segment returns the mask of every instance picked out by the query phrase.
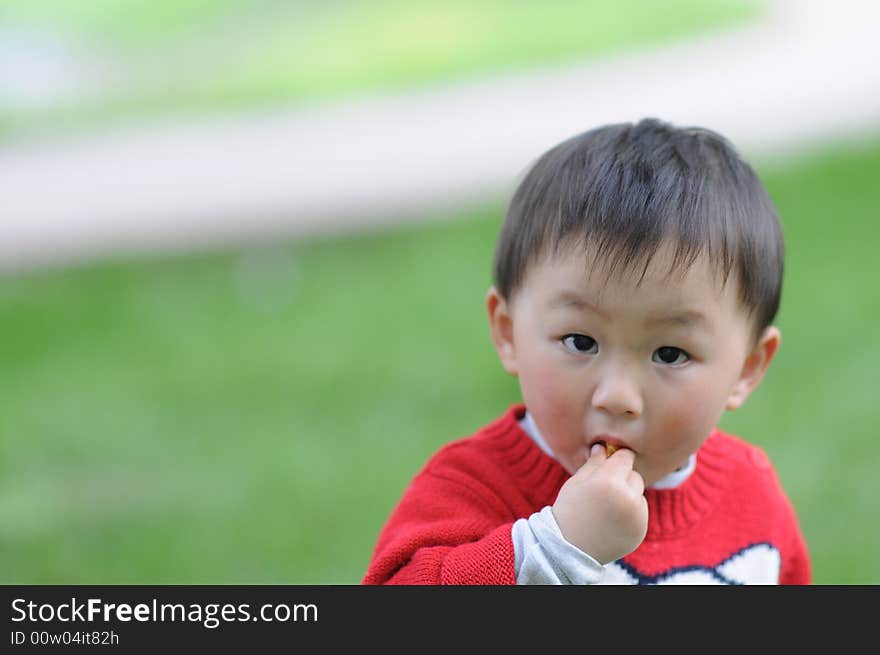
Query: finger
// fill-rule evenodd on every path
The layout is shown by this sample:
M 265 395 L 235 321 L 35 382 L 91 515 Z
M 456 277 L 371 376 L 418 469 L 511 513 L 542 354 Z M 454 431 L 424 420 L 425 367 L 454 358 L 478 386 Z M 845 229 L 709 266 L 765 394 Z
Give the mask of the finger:
M 596 468 L 607 459 L 603 445 L 599 443 L 595 443 L 590 449 L 587 455 L 587 460 L 582 469 L 591 470 Z
M 635 457 L 635 453 L 631 450 L 627 448 L 619 448 L 609 459 L 609 464 L 613 464 L 614 468 L 623 471 L 632 470 Z
M 645 488 L 644 481 L 641 475 L 637 471 L 633 470 L 628 473 L 626 481 L 628 486 L 632 489 L 635 494 L 640 496 L 644 494 Z

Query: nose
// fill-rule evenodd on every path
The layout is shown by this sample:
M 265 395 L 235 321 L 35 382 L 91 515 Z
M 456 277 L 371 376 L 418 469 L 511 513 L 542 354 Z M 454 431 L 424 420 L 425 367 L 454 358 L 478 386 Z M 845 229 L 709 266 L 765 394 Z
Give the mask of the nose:
M 636 417 L 641 415 L 643 408 L 643 399 L 634 376 L 628 374 L 624 367 L 616 367 L 606 366 L 593 393 L 592 400 L 593 407 L 613 415 Z

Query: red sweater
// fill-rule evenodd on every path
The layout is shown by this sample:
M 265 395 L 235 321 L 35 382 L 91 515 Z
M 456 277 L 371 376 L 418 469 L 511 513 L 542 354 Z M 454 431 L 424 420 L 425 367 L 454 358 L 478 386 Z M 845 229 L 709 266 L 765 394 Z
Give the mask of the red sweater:
M 500 418 L 469 437 L 450 443 L 437 452 L 414 478 L 380 534 L 362 584 L 515 584 L 514 551 L 510 528 L 517 519 L 526 518 L 554 502 L 561 486 L 570 476 L 557 461 L 546 455 L 517 424 L 525 411 L 524 405 L 514 405 Z M 717 429 L 698 451 L 696 469 L 678 488 L 645 490 L 650 515 L 646 538 L 634 552 L 610 566 L 620 567 L 632 582 L 689 581 L 688 574 L 698 570 L 721 582 L 733 582 L 719 572 L 753 548 L 778 559 L 780 584 L 810 584 L 811 576 L 808 552 L 793 509 L 764 451 Z

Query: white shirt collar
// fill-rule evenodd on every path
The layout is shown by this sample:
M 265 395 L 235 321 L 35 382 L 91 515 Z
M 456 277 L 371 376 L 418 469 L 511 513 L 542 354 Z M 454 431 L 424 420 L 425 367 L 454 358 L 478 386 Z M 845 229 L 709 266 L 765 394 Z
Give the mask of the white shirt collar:
M 696 462 L 696 454 L 691 454 L 686 465 L 652 484 L 649 488 L 656 489 L 672 489 L 682 484 L 691 474 L 694 471 Z M 522 428 L 539 447 L 542 451 L 555 460 L 554 454 L 540 432 L 530 413 L 526 412 L 524 417 L 518 422 Z

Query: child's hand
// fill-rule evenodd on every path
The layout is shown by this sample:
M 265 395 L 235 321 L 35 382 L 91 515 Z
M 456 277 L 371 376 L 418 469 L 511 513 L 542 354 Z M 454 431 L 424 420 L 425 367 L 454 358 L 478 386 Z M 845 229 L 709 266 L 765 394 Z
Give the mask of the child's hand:
M 631 450 L 623 448 L 608 457 L 602 444 L 592 446 L 587 462 L 562 486 L 552 510 L 564 538 L 604 565 L 634 551 L 643 540 L 647 532 L 648 512 L 647 502 L 644 496 L 644 483 L 640 474 L 633 470 L 634 454 Z

